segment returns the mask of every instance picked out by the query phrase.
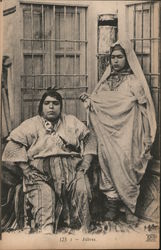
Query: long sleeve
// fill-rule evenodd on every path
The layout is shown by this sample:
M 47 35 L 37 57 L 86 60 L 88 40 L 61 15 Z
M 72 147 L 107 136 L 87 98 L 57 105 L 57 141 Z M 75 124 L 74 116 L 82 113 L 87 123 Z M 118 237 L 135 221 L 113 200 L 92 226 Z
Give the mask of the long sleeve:
M 11 140 L 15 142 L 19 143 L 29 148 L 33 142 L 37 134 L 36 129 L 36 125 L 38 121 L 38 116 L 35 116 L 35 117 L 28 119 L 23 122 L 16 128 L 11 132 L 9 137 L 8 138 L 9 142 Z
M 93 129 L 91 128 L 90 127 L 90 132 L 87 136 L 84 141 L 84 151 L 83 155 L 87 155 L 89 154 L 93 155 L 97 155 L 97 142 L 96 135 Z
M 71 115 L 68 115 L 67 117 L 68 119 L 66 125 L 68 128 L 68 134 L 67 139 L 68 137 L 68 142 L 70 141 L 71 144 L 79 145 L 81 148 L 81 154 L 84 155 L 96 155 L 97 153 L 97 143 L 96 136 L 92 127 L 89 128 L 82 122 L 75 117 Z
M 28 160 L 28 158 L 25 146 L 19 143 L 13 141 L 9 141 L 6 146 L 3 153 L 2 157 L 2 161 L 17 162 L 27 162 Z
M 35 139 L 36 135 L 36 127 L 34 122 L 35 118 L 32 118 L 27 120 L 22 123 L 10 133 L 10 135 L 7 140 L 8 140 L 8 142 L 4 150 L 2 157 L 2 161 L 19 162 L 27 162 L 28 160 L 27 150 L 29 149 Z

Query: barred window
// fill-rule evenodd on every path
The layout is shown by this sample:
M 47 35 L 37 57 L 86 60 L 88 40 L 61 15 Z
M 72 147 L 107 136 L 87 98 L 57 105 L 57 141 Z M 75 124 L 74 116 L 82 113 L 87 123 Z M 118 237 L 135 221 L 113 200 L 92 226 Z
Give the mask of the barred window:
M 53 87 L 60 88 L 60 91 L 63 96 L 64 104 L 64 111 L 67 113 L 71 113 L 83 120 L 85 120 L 85 115 L 81 106 L 78 98 L 81 92 L 86 91 L 87 87 L 87 29 L 86 31 L 87 8 L 78 6 L 66 6 L 39 4 L 22 4 L 23 18 L 23 38 L 21 42 L 24 70 L 21 76 L 22 84 L 23 99 L 22 103 L 23 105 L 22 110 L 24 114 L 22 119 L 25 119 L 36 114 L 38 102 L 41 96 L 43 91 L 49 87 Z
M 159 133 L 160 107 L 160 76 L 160 12 L 161 8 L 160 1 L 151 2 L 153 1 L 142 2 L 138 2 L 135 4 L 131 4 L 127 5 L 127 25 L 128 33 L 132 42 L 133 42 L 133 46 L 141 65 L 150 88 L 154 103 L 156 112 L 158 127 L 158 133 L 156 139 L 154 153 L 156 159 L 159 159 L 159 144 L 160 146 L 159 139 Z

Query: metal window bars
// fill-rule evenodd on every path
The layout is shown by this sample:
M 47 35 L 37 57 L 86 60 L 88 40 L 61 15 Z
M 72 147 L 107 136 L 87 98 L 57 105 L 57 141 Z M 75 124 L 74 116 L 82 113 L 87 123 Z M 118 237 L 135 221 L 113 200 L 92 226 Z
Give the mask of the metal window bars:
M 87 37 L 85 23 L 86 25 L 87 7 L 75 6 L 56 5 L 25 3 L 24 0 L 22 6 L 23 14 L 23 24 L 24 34 L 23 39 L 21 39 L 22 56 L 24 61 L 24 71 L 21 75 L 22 89 L 22 95 L 31 96 L 32 110 L 32 115 L 34 115 L 34 108 L 35 94 L 44 90 L 51 86 L 56 86 L 63 90 L 64 103 L 68 99 L 74 99 L 76 105 L 75 116 L 78 112 L 77 107 L 78 97 L 80 93 L 87 90 L 87 81 L 88 77 L 87 72 L 87 66 L 82 66 L 87 64 Z M 69 105 L 63 105 L 69 109 Z
M 155 159 L 159 159 L 160 151 L 159 152 L 160 138 L 159 132 L 160 130 L 160 117 L 161 113 L 160 104 L 160 95 L 161 73 L 161 66 L 160 68 L 161 61 L 160 57 L 161 49 L 161 45 L 160 41 L 161 35 L 161 21 L 160 23 L 161 17 L 161 1 L 149 1 L 143 2 L 139 1 L 136 3 L 131 3 L 127 5 L 127 10 L 129 11 L 133 10 L 133 34 L 131 34 L 131 41 L 133 42 L 135 53 L 136 51 L 137 56 L 141 58 L 140 62 L 149 85 L 152 95 L 156 112 L 156 118 L 158 126 L 157 127 L 157 133 L 156 138 L 152 152 Z M 141 45 L 139 52 L 137 46 L 140 41 Z M 141 33 L 138 37 L 138 30 L 141 26 Z M 141 19 L 137 18 L 138 11 L 141 15 Z M 146 49 L 146 44 L 149 49 Z M 137 24 L 138 21 L 138 26 Z M 130 34 L 130 29 L 129 32 Z
M 131 39 L 132 43 L 133 41 L 133 46 L 136 53 L 139 58 L 141 57 L 140 62 L 146 76 L 148 80 L 149 85 L 151 88 L 153 87 L 151 83 L 152 81 L 152 77 L 159 77 L 160 73 L 159 71 L 157 72 L 153 72 L 153 70 L 154 66 L 152 65 L 154 60 L 153 57 L 154 49 L 151 47 L 155 45 L 154 44 L 158 43 L 158 48 L 160 43 L 160 38 L 158 33 L 158 36 L 153 36 L 152 28 L 152 18 L 154 18 L 154 5 L 155 4 L 150 1 L 146 2 L 142 2 L 142 3 L 138 2 L 134 4 L 129 4 L 128 3 L 127 8 L 133 8 L 134 15 L 133 24 L 133 36 Z M 145 15 L 149 15 L 149 19 L 147 23 L 144 22 Z M 147 26 L 149 30 L 148 34 L 145 34 L 144 29 L 147 28 Z M 147 61 L 148 65 L 146 68 L 143 61 Z M 141 16 L 140 20 L 139 17 L 137 20 L 137 14 L 138 12 Z M 140 35 L 139 30 L 141 26 L 141 33 Z M 147 57 L 149 57 L 149 60 L 147 60 Z M 145 47 L 147 46 L 148 48 Z

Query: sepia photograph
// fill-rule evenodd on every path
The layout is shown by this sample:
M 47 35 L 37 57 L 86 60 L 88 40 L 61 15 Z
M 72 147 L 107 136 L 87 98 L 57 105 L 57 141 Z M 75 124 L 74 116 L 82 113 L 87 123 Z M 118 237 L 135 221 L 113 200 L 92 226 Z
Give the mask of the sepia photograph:
M 1 142 L 0 155 L 0 205 L 1 228 L 0 233 L 0 250 L 47 249 L 160 249 L 160 125 L 161 45 L 161 0 L 118 0 L 114 1 L 76 0 L 0 0 L 0 66 L 1 88 L 0 115 L 1 119 L 0 130 Z

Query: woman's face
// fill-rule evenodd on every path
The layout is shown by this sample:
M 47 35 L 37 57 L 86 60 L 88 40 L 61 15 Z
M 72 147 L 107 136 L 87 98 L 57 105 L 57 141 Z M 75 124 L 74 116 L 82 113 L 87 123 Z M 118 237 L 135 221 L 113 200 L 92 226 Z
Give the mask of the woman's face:
M 126 64 L 126 58 L 124 54 L 121 50 L 114 50 L 111 55 L 111 64 L 113 69 L 118 72 L 124 68 Z
M 42 116 L 46 119 L 52 122 L 56 121 L 59 117 L 61 112 L 61 106 L 59 100 L 58 100 L 54 97 L 47 96 L 44 101 L 43 104 L 42 112 Z

